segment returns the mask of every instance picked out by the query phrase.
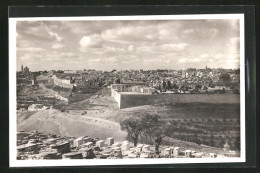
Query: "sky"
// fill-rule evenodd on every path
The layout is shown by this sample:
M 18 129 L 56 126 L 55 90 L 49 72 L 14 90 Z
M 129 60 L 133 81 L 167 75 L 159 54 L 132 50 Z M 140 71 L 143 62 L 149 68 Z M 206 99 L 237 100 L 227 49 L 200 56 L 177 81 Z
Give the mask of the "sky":
M 16 44 L 17 70 L 21 70 L 21 65 L 29 67 L 31 71 L 48 70 L 73 70 L 92 69 L 108 71 L 114 69 L 120 70 L 141 69 L 147 70 L 162 69 L 174 69 L 176 70 L 190 68 L 205 68 L 205 66 L 212 68 L 239 68 L 240 56 L 240 41 L 239 20 L 235 19 L 212 19 L 208 20 L 136 20 L 126 21 L 122 20 L 102 21 L 21 21 L 17 21 L 16 26 Z

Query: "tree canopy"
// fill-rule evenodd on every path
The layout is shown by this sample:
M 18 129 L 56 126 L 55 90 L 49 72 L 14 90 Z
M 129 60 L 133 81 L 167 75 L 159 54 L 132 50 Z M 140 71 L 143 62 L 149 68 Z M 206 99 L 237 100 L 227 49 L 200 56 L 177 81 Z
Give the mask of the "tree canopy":
M 127 119 L 126 119 L 120 122 L 121 130 L 126 131 L 131 139 L 133 140 L 134 144 L 134 146 L 136 146 L 138 141 L 138 138 L 142 131 L 142 125 L 140 124 L 140 120 L 137 118 L 129 118 Z
M 121 83 L 120 78 L 116 78 L 114 81 L 114 84 L 120 84 Z
M 147 115 L 142 115 L 142 117 L 140 118 L 136 117 L 132 118 L 133 117 L 124 120 L 120 122 L 121 128 L 121 130 L 127 131 L 127 132 L 129 136 L 133 141 L 135 146 L 137 145 L 138 139 L 139 138 L 141 134 L 149 138 L 150 141 L 154 143 L 155 147 L 155 151 L 158 155 L 159 153 L 159 147 L 162 142 L 162 141 L 165 136 L 166 125 L 161 121 L 159 116 L 155 114 L 151 115 L 152 114 L 145 114 Z
M 166 128 L 163 122 L 160 121 L 159 116 L 155 114 L 156 115 L 150 115 L 148 114 L 141 118 L 141 123 L 143 127 L 143 133 L 148 136 L 154 142 L 155 146 L 155 150 L 156 154 L 159 154 L 159 147 L 162 142 L 162 140 L 165 136 L 165 130 Z
M 231 80 L 230 75 L 228 73 L 224 72 L 225 73 L 221 73 L 219 77 L 219 79 L 223 80 L 224 83 L 232 81 Z

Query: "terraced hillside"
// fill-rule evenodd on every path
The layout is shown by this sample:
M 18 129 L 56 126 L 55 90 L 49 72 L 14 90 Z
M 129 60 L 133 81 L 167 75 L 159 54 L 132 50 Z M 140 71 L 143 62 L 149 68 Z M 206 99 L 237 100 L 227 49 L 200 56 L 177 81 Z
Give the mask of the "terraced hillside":
M 149 105 L 123 109 L 119 109 L 116 102 L 110 96 L 99 96 L 95 95 L 85 100 L 63 106 L 64 110 L 51 110 L 41 111 L 33 113 L 29 112 L 18 112 L 18 122 L 17 126 L 19 130 L 23 130 L 28 131 L 36 129 L 46 132 L 53 132 L 57 134 L 76 136 L 86 135 L 105 138 L 111 136 L 112 136 L 117 140 L 123 140 L 127 138 L 127 134 L 120 130 L 119 122 L 124 119 L 130 117 L 141 116 L 146 113 L 159 115 L 161 119 L 167 123 L 171 123 L 171 128 L 168 135 L 172 138 L 218 147 L 222 147 L 227 140 L 233 149 L 238 149 L 239 145 L 240 121 L 239 104 L 219 104 L 197 103 L 184 103 L 164 105 Z

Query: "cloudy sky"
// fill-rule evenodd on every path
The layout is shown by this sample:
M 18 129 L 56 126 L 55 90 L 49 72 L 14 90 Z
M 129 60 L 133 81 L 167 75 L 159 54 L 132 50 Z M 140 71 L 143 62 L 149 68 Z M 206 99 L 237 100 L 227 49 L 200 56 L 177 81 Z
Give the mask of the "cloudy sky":
M 20 70 L 22 64 L 29 67 L 31 71 L 43 70 L 92 69 L 101 70 L 124 69 L 182 69 L 190 67 L 199 68 L 203 68 L 206 66 L 213 68 L 239 68 L 239 20 L 231 20 L 227 19 L 215 20 L 175 20 L 111 21 L 17 21 L 16 30 L 17 70 Z

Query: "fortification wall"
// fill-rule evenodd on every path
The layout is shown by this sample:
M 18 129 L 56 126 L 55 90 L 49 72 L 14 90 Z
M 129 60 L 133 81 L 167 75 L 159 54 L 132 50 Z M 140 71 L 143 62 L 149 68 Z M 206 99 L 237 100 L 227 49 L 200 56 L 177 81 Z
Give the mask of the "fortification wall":
M 58 81 L 54 79 L 55 80 L 53 80 L 55 85 L 65 88 L 72 89 L 73 88 L 73 84 L 67 84 L 59 82 Z
M 116 91 L 112 89 L 111 90 L 111 95 L 117 102 L 119 106 L 120 109 L 121 107 L 121 94 Z
M 119 108 L 125 108 L 138 106 L 145 105 L 149 105 L 165 103 L 181 103 L 196 102 L 217 103 L 239 103 L 240 101 L 240 95 L 236 94 L 185 94 L 166 94 L 150 95 L 128 94 L 124 94 L 120 93 L 121 96 L 119 104 Z

